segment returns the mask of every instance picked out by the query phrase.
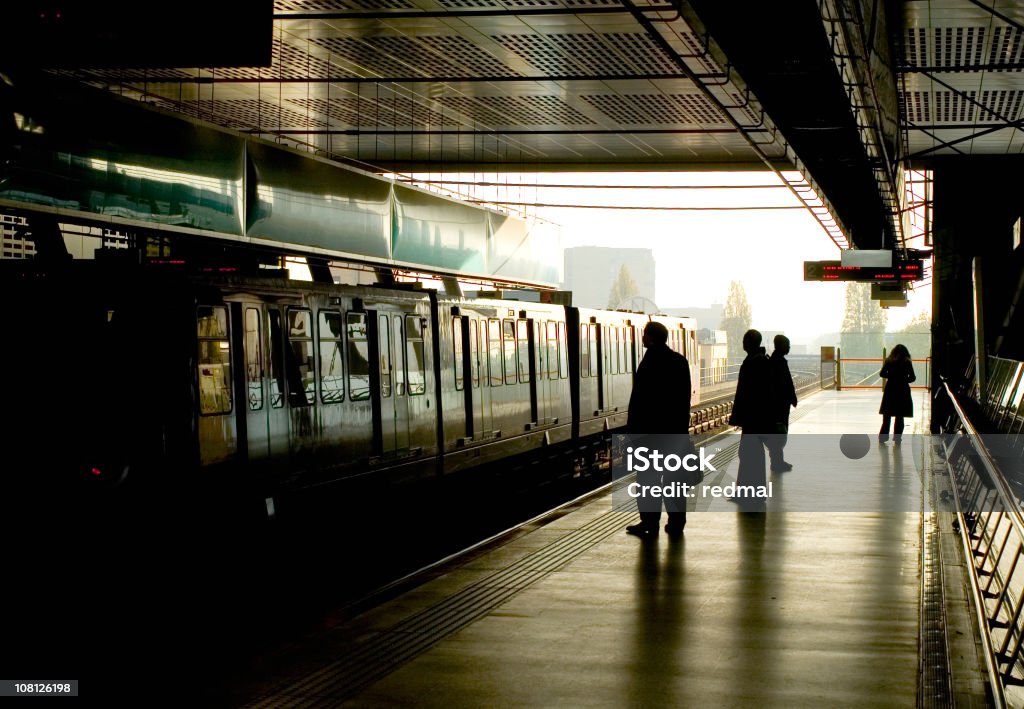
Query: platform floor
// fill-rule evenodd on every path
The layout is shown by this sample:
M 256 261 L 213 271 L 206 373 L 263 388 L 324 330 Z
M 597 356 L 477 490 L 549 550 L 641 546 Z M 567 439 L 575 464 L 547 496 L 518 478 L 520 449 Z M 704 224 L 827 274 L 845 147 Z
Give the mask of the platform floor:
M 920 503 L 930 461 L 927 446 L 908 444 L 909 434 L 927 432 L 927 398 L 915 394 L 916 419 L 908 423 L 903 449 L 876 445 L 878 391 L 826 392 L 802 400 L 790 434 L 870 433 L 873 448 L 860 464 L 866 487 L 907 498 L 904 512 L 835 512 L 789 511 L 770 500 L 767 513 L 743 513 L 726 501 L 696 501 L 682 540 L 644 541 L 623 532 L 637 518 L 634 510 L 615 511 L 608 493 L 520 530 L 503 543 L 455 561 L 405 585 L 405 590 L 353 617 L 337 617 L 327 628 L 275 657 L 235 688 L 253 706 L 437 706 L 554 706 L 873 707 L 915 706 L 918 691 L 923 512 Z M 821 481 L 796 460 L 795 470 L 769 478 L 784 484 L 785 496 Z M 717 483 L 730 481 L 736 465 L 718 474 Z

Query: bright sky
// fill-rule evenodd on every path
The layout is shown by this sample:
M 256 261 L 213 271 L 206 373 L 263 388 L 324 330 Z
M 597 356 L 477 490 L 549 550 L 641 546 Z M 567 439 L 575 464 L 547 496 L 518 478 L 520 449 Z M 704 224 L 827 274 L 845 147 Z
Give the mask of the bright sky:
M 725 207 L 728 211 L 664 211 L 543 207 L 532 210 L 537 216 L 561 225 L 562 247 L 593 246 L 652 248 L 656 263 L 656 302 L 661 308 L 702 307 L 725 301 L 731 279 L 742 282 L 753 310 L 753 326 L 759 329 L 785 332 L 795 344 L 811 344 L 820 334 L 839 331 L 843 316 L 845 284 L 803 282 L 803 260 L 838 260 L 841 253 L 807 209 L 767 210 L 741 210 L 736 208 L 755 206 L 797 206 L 801 204 L 788 189 L 778 187 L 763 189 L 584 189 L 532 186 L 539 184 L 578 185 L 782 185 L 774 172 L 640 173 L 569 173 L 445 175 L 445 179 L 526 184 L 530 187 L 458 188 L 476 197 L 514 202 L 614 206 Z M 931 287 L 927 285 L 911 291 L 908 307 L 888 309 L 888 330 L 897 330 L 918 313 L 931 310 Z

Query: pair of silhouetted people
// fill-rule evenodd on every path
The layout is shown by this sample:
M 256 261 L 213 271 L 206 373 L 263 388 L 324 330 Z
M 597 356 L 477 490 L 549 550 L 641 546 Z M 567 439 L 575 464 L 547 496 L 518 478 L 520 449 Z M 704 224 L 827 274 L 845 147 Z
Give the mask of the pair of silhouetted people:
M 691 387 L 689 364 L 685 357 L 668 347 L 668 329 L 660 323 L 648 322 L 643 331 L 642 339 L 646 352 L 636 369 L 629 405 L 627 429 L 631 435 L 652 435 L 652 448 L 662 448 L 667 445 L 675 450 L 662 452 L 683 455 L 690 452 L 689 427 Z M 668 514 L 668 522 L 664 530 L 671 535 L 682 533 L 686 522 L 686 497 L 658 498 L 637 497 L 641 523 L 627 527 L 627 532 L 643 537 L 655 537 L 658 533 L 662 501 Z M 637 473 L 637 483 L 660 485 L 684 481 L 685 471 L 664 474 L 653 472 Z
M 784 459 L 783 451 L 787 441 L 790 408 L 797 405 L 795 388 L 785 355 L 790 351 L 789 340 L 783 334 L 774 338 L 775 350 L 770 358 L 766 355 L 765 348 L 761 346 L 762 334 L 752 328 L 743 335 L 743 348 L 747 355 L 740 369 L 730 423 L 742 429 L 739 451 L 739 467 L 736 484 L 744 486 L 762 486 L 766 484 L 765 447 L 769 451 L 773 472 L 783 472 L 793 469 Z
M 911 356 L 907 348 L 901 344 L 897 344 L 883 363 L 879 376 L 886 380 L 879 412 L 884 418 L 879 434 L 879 440 L 882 444 L 888 440 L 891 422 L 895 417 L 894 442 L 900 444 L 904 428 L 904 418 L 913 416 L 913 405 L 910 384 L 916 380 Z

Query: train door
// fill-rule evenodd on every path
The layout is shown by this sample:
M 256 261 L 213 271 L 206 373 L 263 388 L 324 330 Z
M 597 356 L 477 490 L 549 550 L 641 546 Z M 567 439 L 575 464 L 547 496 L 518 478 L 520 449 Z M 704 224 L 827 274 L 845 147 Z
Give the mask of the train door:
M 474 437 L 492 430 L 491 421 L 491 401 L 489 383 L 487 377 L 486 366 L 487 344 L 486 320 L 473 317 L 469 322 L 469 342 L 470 352 L 469 365 L 471 369 L 471 382 L 473 390 L 472 405 L 473 425 Z
M 262 306 L 257 303 L 246 302 L 232 304 L 232 314 L 235 324 L 234 332 L 241 333 L 241 379 L 238 415 L 244 422 L 240 421 L 239 430 L 245 432 L 246 442 L 246 458 L 252 462 L 267 460 L 270 454 L 269 435 L 267 411 L 268 387 L 265 364 L 264 324 L 265 320 Z
M 555 329 L 555 323 L 549 321 L 535 322 L 536 359 L 536 374 L 535 378 L 538 391 L 538 414 L 540 423 L 550 423 L 554 415 L 552 411 L 552 398 L 554 386 L 553 379 L 550 374 L 552 348 L 551 341 L 556 338 Z M 557 379 L 557 354 L 555 360 L 556 377 Z
M 530 319 L 517 319 L 516 324 L 516 339 L 518 370 L 518 382 L 528 384 L 530 408 L 529 422 L 535 423 L 539 422 L 537 381 L 535 361 L 535 338 L 534 321 Z
M 379 313 L 376 318 L 376 357 L 378 380 L 377 398 L 379 402 L 377 413 L 379 417 L 380 449 L 382 455 L 386 456 L 395 454 L 397 446 L 397 410 L 395 405 L 394 386 L 393 345 L 392 331 L 389 315 Z
M 407 383 L 407 373 L 405 361 L 406 343 L 406 335 L 403 316 L 398 314 L 392 316 L 393 359 L 394 379 L 393 383 L 396 432 L 396 449 L 400 451 L 408 451 L 410 447 L 409 395 Z
M 461 395 L 464 425 L 462 431 L 457 432 L 457 437 L 467 437 L 471 438 L 478 432 L 475 428 L 473 393 L 471 379 L 472 373 L 468 317 L 456 315 L 452 317 L 452 361 L 455 389 Z
M 263 426 L 266 432 L 267 458 L 278 459 L 287 457 L 289 448 L 288 439 L 289 422 L 286 404 L 284 339 L 282 314 L 279 305 L 264 306 L 266 317 L 261 316 L 259 324 L 246 320 L 247 336 L 250 323 L 255 331 L 259 325 L 266 325 L 267 333 L 259 339 L 266 345 L 264 355 L 267 375 L 263 408 Z M 259 419 L 259 410 L 252 412 L 254 421 Z M 245 305 L 247 313 L 251 306 Z

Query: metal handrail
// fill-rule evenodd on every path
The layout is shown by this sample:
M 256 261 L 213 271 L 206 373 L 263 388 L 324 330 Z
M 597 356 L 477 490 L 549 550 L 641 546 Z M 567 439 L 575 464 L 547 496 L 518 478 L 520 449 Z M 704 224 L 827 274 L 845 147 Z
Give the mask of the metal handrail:
M 942 388 L 951 404 L 958 423 L 955 439 L 950 446 L 944 444 L 947 462 L 953 481 L 953 500 L 956 510 L 962 547 L 971 572 L 969 578 L 984 651 L 984 655 L 994 706 L 1005 707 L 1005 683 L 1021 684 L 1011 676 L 1020 656 L 1024 633 L 1019 623 L 1024 605 L 1024 599 L 1015 598 L 1007 586 L 1013 578 L 1020 556 L 1024 554 L 1024 520 L 1017 500 L 994 458 L 970 421 L 949 384 L 943 379 Z M 970 501 L 971 510 L 965 510 L 960 496 L 961 489 L 953 460 L 966 439 L 988 477 L 989 487 L 976 475 L 977 487 Z M 1005 577 L 1000 573 L 1000 561 L 1009 544 L 1011 530 L 1016 536 L 1016 554 Z M 1006 629 L 1000 649 L 996 650 L 994 637 L 990 632 L 996 628 Z M 995 495 L 987 506 L 988 492 L 980 502 L 981 487 L 988 487 Z M 1000 541 L 995 538 L 1004 520 L 1010 525 Z M 994 547 L 998 547 L 990 569 L 984 569 Z M 1008 622 L 998 620 L 1008 599 L 1009 605 L 1006 610 Z M 989 590 L 998 579 L 1002 584 L 997 594 Z M 982 574 L 990 576 L 984 590 L 979 578 Z M 991 610 L 985 597 L 999 599 Z M 1016 646 L 1011 654 L 1006 652 L 1015 640 Z M 971 540 L 972 534 L 977 540 L 977 549 Z M 1000 663 L 1007 665 L 1005 671 L 1000 670 Z M 972 485 L 966 485 L 964 491 L 968 493 Z M 995 515 L 995 526 L 990 526 Z
M 949 386 L 948 382 L 943 381 L 943 387 L 953 406 L 957 416 L 987 472 L 1010 520 L 1019 537 L 1024 541 L 1024 518 L 1021 514 L 1016 498 L 987 448 L 980 439 L 976 430 L 970 422 Z

